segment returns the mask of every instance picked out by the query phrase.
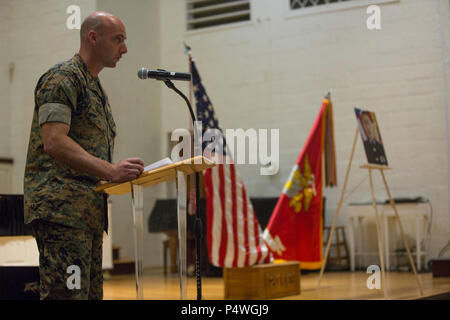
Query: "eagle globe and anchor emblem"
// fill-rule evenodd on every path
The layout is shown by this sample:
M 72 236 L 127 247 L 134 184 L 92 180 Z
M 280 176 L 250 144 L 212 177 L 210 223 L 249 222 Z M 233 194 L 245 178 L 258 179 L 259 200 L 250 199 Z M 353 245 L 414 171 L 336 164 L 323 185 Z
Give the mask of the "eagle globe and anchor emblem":
M 303 209 L 304 214 L 309 211 L 310 205 L 313 197 L 317 195 L 315 184 L 315 177 L 311 169 L 308 158 L 306 155 L 304 163 L 303 173 L 302 174 L 301 169 L 297 164 L 290 173 L 290 178 L 284 187 L 283 192 L 287 197 L 289 202 L 289 207 L 293 207 L 295 214 L 299 213 Z M 267 244 L 273 252 L 275 252 L 281 257 L 286 249 L 285 245 L 282 242 L 278 235 L 271 235 L 268 229 L 265 229 L 263 236 Z
M 294 213 L 299 213 L 303 209 L 304 212 L 308 212 L 311 202 L 313 197 L 317 195 L 315 184 L 315 177 L 311 169 L 308 158 L 307 156 L 305 157 L 303 173 L 302 174 L 301 169 L 298 165 L 294 167 L 293 171 L 291 174 L 291 179 L 286 183 L 283 191 L 289 199 L 289 206 L 294 208 Z

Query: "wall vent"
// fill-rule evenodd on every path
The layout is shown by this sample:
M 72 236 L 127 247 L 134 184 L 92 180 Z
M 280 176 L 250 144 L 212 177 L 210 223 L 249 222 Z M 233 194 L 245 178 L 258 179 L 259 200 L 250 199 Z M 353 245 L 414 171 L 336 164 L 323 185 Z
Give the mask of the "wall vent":
M 209 27 L 223 25 L 246 21 L 250 21 L 250 0 L 186 0 L 187 26 L 187 30 L 194 30 L 207 28 Z

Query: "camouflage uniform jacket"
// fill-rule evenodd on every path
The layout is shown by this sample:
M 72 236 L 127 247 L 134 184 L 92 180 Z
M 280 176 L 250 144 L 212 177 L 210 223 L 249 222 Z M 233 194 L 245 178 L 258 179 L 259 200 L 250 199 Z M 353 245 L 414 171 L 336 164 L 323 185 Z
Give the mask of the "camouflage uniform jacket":
M 72 169 L 66 165 L 57 161 L 45 152 L 39 126 L 46 122 L 62 122 L 70 125 L 68 136 L 89 153 L 104 160 L 111 162 L 116 129 L 107 96 L 102 89 L 99 80 L 91 75 L 81 57 L 76 53 L 72 59 L 56 65 L 42 75 L 37 84 L 35 91 L 35 104 L 27 156 L 24 180 L 24 209 L 25 223 L 29 223 L 36 218 L 85 230 L 107 230 L 106 195 L 95 192 L 94 188 L 100 179 Z

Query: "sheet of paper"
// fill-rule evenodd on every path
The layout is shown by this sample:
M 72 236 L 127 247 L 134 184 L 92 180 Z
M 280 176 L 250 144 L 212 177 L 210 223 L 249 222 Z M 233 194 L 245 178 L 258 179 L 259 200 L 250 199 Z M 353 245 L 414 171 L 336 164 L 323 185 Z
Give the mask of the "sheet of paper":
M 150 171 L 173 163 L 171 159 L 167 157 L 163 159 L 149 165 L 144 168 L 144 172 Z

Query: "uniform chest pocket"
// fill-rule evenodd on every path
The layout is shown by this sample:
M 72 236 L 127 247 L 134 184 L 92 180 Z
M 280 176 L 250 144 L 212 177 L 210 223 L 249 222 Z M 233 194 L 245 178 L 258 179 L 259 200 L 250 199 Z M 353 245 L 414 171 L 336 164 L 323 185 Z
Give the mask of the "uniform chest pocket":
M 103 104 L 104 103 L 102 100 L 95 92 L 88 89 L 88 97 L 87 101 L 85 108 L 84 116 L 87 120 L 93 124 L 99 129 L 107 136 L 109 136 L 108 123 L 107 116 Z
M 111 161 L 112 157 L 112 151 L 114 144 L 114 137 L 115 133 L 114 128 L 114 123 L 110 125 L 112 117 L 110 113 L 107 109 L 108 105 L 104 106 L 104 101 L 94 90 L 87 89 L 84 95 L 79 98 L 77 108 L 78 115 L 76 121 L 71 128 L 72 134 L 84 149 L 100 158 Z

